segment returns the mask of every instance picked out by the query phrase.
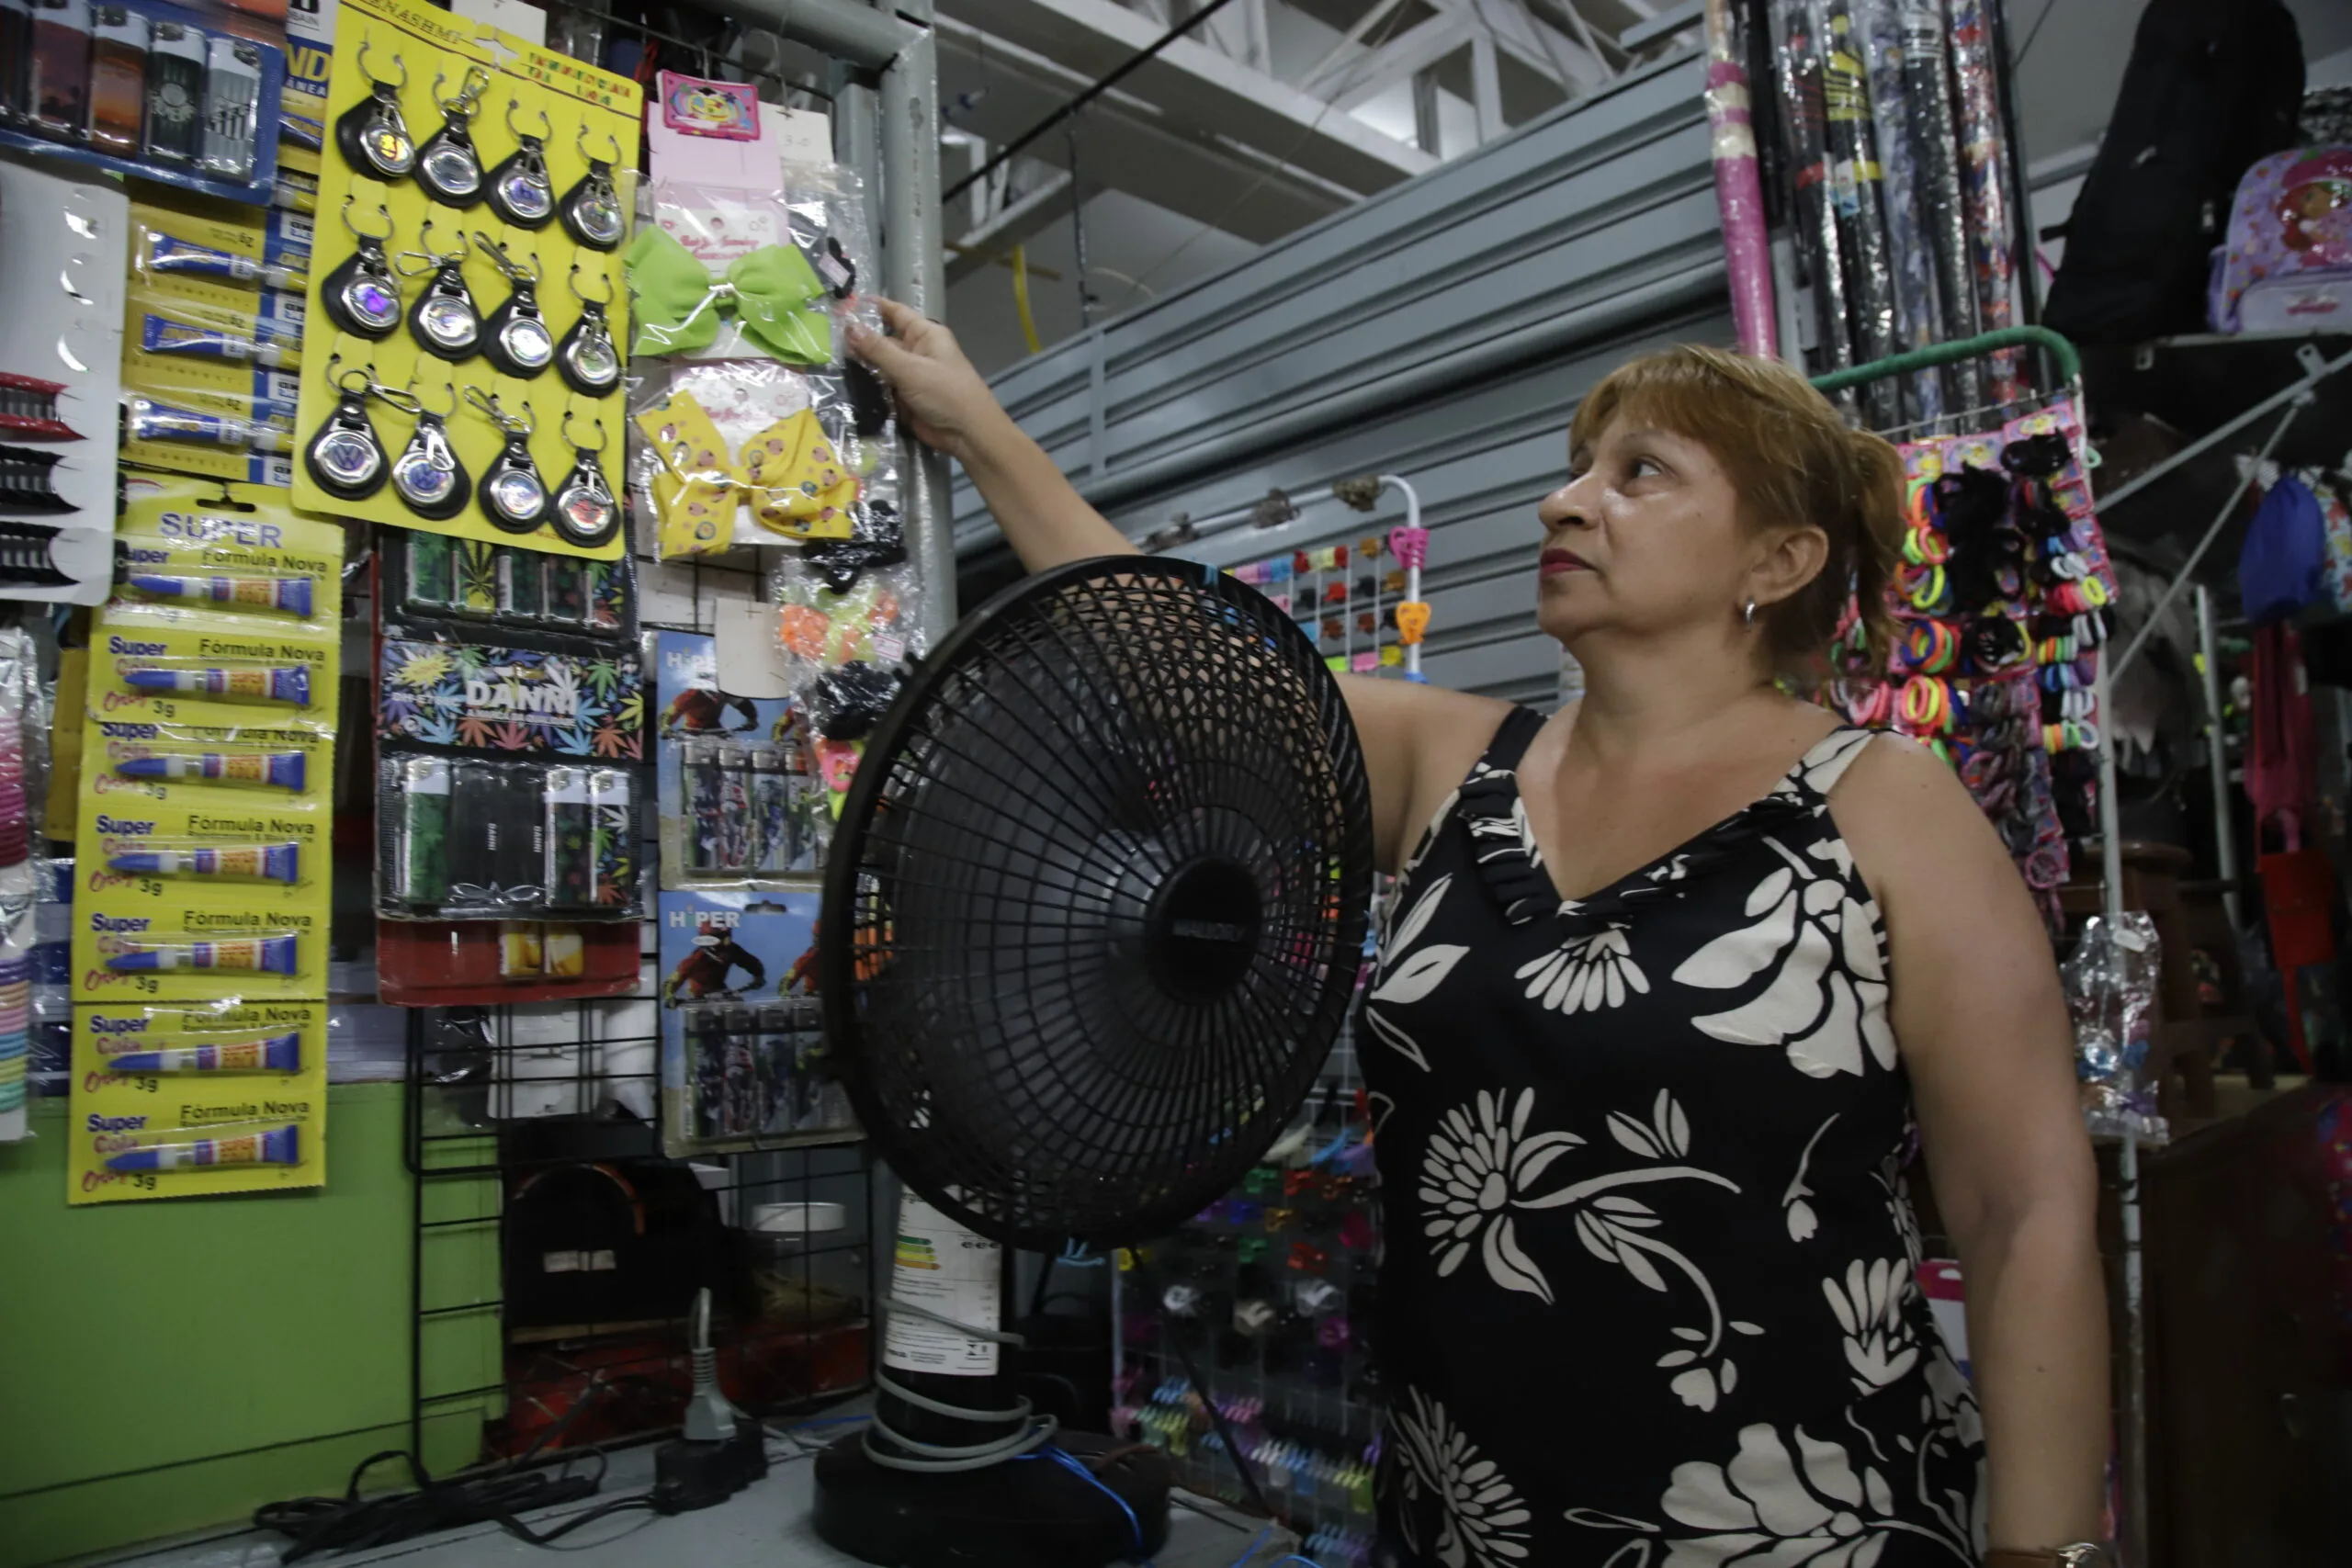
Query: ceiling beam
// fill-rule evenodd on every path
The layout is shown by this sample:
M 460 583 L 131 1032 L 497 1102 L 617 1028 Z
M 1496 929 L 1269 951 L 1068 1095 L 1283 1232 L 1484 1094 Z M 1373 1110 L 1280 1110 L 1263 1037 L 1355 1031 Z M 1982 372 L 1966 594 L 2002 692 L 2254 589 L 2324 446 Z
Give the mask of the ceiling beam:
M 952 243 L 945 265 L 946 278 L 950 285 L 981 271 L 1071 213 L 1071 175 L 1057 171 L 1037 188 L 1014 199 L 994 216 Z
M 1175 133 L 1215 136 L 1360 194 L 1371 194 L 1434 166 L 1434 159 L 1348 115 L 1331 113 L 1324 101 L 1241 64 L 1192 38 L 1178 39 L 1121 82 L 1119 89 L 1159 112 Z M 1084 81 L 1096 80 L 1125 64 L 1158 39 L 1163 30 L 1148 18 L 1105 0 L 943 0 L 940 16 L 1075 73 Z
M 1351 203 L 1357 193 L 1216 137 L 1178 128 L 1167 115 L 1125 92 L 1124 85 L 1095 100 L 1075 124 L 1082 178 L 1091 189 L 1110 186 L 1257 243 L 1270 242 Z M 994 143 L 1009 142 L 1089 84 L 1074 71 L 942 15 L 937 20 L 944 104 L 969 100 L 953 115 L 956 127 Z M 1057 131 L 1034 142 L 1023 154 L 1065 171 L 1069 164 L 1071 137 Z
M 1535 18 L 1520 0 L 1427 0 L 1442 12 L 1464 16 L 1488 34 L 1499 49 L 1574 96 L 1605 84 L 1613 74 L 1592 51 Z
M 1476 28 L 1464 15 L 1451 12 L 1439 14 L 1413 27 L 1346 69 L 1347 86 L 1330 101 L 1341 110 L 1353 109 L 1447 57 L 1468 42 Z

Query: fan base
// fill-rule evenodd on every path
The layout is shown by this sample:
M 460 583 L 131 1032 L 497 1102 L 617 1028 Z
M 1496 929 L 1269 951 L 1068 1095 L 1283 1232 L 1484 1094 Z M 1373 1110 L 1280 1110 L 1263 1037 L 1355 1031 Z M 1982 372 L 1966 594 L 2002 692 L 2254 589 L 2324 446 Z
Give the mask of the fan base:
M 893 1568 L 1091 1568 L 1153 1556 L 1167 1540 L 1170 1466 L 1159 1450 L 1065 1430 L 1057 1437 L 1063 1450 L 1096 1467 L 1096 1478 L 1133 1510 L 1134 1523 L 1095 1487 L 1059 1464 L 1045 1459 L 1012 1461 L 973 1472 L 933 1475 L 899 1472 L 876 1464 L 864 1451 L 862 1435 L 854 1433 L 831 1444 L 814 1460 L 814 1527 L 825 1543 L 864 1562 Z M 1099 1456 L 1114 1452 L 1120 1456 L 1104 1464 Z

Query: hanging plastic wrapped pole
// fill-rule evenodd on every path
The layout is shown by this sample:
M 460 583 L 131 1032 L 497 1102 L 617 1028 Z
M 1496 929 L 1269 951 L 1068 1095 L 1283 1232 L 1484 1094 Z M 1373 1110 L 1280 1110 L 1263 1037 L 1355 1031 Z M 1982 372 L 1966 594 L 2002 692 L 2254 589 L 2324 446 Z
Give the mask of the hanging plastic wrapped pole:
M 1815 369 L 1832 371 L 1849 369 L 1858 362 L 1849 333 L 1846 291 L 1838 231 L 1831 199 L 1824 136 L 1821 67 L 1817 38 L 1808 0 L 1770 0 L 1769 16 L 1772 35 L 1774 69 L 1797 233 L 1797 249 L 1815 310 L 1818 355 Z M 1840 408 L 1852 416 L 1860 403 L 1851 389 L 1831 394 Z
M 1855 0 L 1852 9 L 1854 28 L 1866 70 L 1872 133 L 1883 175 L 1881 188 L 1895 303 L 1895 332 L 1902 352 L 1921 349 L 1946 339 L 1938 307 L 1935 262 L 1924 225 L 1919 191 L 1919 166 L 1913 147 L 1905 102 L 1902 31 L 1895 0 Z M 1935 369 L 1917 372 L 1905 380 L 1914 419 L 1926 422 L 1940 421 L 1945 412 L 1942 378 Z
M 1715 186 L 1738 346 L 1746 353 L 1777 358 L 1776 312 L 1744 45 L 1729 0 L 1706 0 L 1705 12 L 1709 61 L 1704 96 L 1710 128 Z
M 2002 127 L 1996 73 L 2005 67 L 1993 55 L 1984 0 L 1951 0 L 1952 66 L 1958 88 L 1970 244 L 1981 330 L 1993 331 L 2011 325 L 2014 261 L 2008 209 L 2008 150 Z M 1986 390 L 1995 402 L 2007 401 L 2022 395 L 2017 354 L 2007 350 L 1995 355 Z
M 1938 318 L 1946 340 L 1973 337 L 1981 332 L 1969 247 L 1966 200 L 1962 181 L 1955 103 L 1951 83 L 1946 15 L 1939 0 L 1898 0 L 1903 50 L 1904 107 L 1908 123 L 1909 143 L 1917 163 L 1917 189 L 1925 242 L 1934 263 Z M 1974 359 L 1952 362 L 1942 369 L 1948 404 L 1954 413 L 1984 406 L 1982 369 Z
M 1882 173 L 1872 135 L 1865 67 L 1847 0 L 1834 0 L 1818 9 L 1825 141 L 1847 282 L 1848 308 L 1856 355 L 1868 363 L 1898 353 L 1894 284 L 1881 200 Z M 1883 431 L 1905 423 L 1898 381 L 1882 378 L 1866 384 L 1862 395 L 1870 423 Z

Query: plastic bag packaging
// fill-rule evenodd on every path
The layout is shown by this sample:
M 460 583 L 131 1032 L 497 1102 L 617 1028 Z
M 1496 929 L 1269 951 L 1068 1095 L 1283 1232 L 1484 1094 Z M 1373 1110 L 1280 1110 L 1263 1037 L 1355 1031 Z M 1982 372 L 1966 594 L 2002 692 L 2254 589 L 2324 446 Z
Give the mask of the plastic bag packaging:
M 1953 77 L 1958 84 L 1962 162 L 1980 331 L 1997 331 L 2012 325 L 2013 256 L 2009 207 L 2009 151 L 2002 126 L 1996 73 L 2003 66 L 1995 55 L 1986 0 L 1951 0 Z M 2022 394 L 2017 351 L 2004 350 L 1995 354 L 1985 390 L 1994 402 L 2010 401 Z
M 860 372 L 817 373 L 792 370 L 771 360 L 675 361 L 640 376 L 632 392 L 630 485 L 642 514 L 652 520 L 654 554 L 666 560 L 714 554 L 739 547 L 854 538 L 857 508 L 880 504 L 895 514 L 900 486 L 894 422 L 872 378 Z
M 651 222 L 643 224 L 627 256 L 635 304 L 634 353 L 706 360 L 767 358 L 818 370 L 840 363 L 839 317 L 852 311 L 869 328 L 880 330 L 878 308 L 857 295 L 870 250 L 862 186 L 851 172 L 832 165 L 795 165 L 787 186 L 764 193 L 661 180 L 649 190 Z
M 1938 310 L 1945 340 L 1975 336 L 1980 329 L 1974 283 L 1969 257 L 1966 201 L 1962 182 L 1956 106 L 1950 78 L 1948 25 L 1941 0 L 1900 0 L 1905 112 L 1908 121 L 1909 143 L 1918 162 L 1917 186 L 1926 243 L 1934 261 Z M 1945 367 L 1942 373 L 1951 413 L 1973 410 L 1985 404 L 1980 365 L 1968 359 Z
M 685 1056 L 686 1097 L 684 1143 L 705 1147 L 731 1140 L 853 1130 L 856 1124 L 844 1091 L 827 1066 L 820 1005 L 814 997 L 795 997 L 770 1003 L 689 1004 L 680 1010 Z
M 2161 953 L 2153 919 L 2142 911 L 2127 911 L 2115 920 L 2092 916 L 2062 973 L 2075 1039 L 2075 1060 L 2086 1124 L 2093 1135 L 2136 1135 L 2144 1142 L 2164 1142 L 2169 1137 L 2165 1120 L 2157 1113 L 2155 1094 L 2143 1081 Z
M 865 567 L 843 577 L 820 559 L 803 554 L 785 558 L 774 575 L 774 596 L 779 607 L 779 637 L 786 654 L 791 693 L 807 708 L 819 740 L 861 740 L 895 693 L 905 660 L 927 650 L 922 627 L 922 592 L 910 563 Z
M 380 761 L 378 912 L 393 919 L 637 918 L 640 881 L 636 863 L 638 782 L 631 769 L 579 762 L 506 762 L 422 753 L 394 753 Z
M 1903 38 L 1895 0 L 1855 0 L 1852 8 L 1854 39 L 1865 64 L 1872 134 L 1883 175 L 1881 186 L 1894 300 L 1897 348 L 1907 353 L 1945 341 L 1936 299 L 1935 263 L 1920 208 L 1920 166 L 1913 147 L 1905 99 Z M 1931 368 L 1905 379 L 1910 418 L 1925 422 L 1939 421 L 1944 412 L 1942 377 Z
M 46 792 L 50 705 L 41 676 L 40 638 L 26 626 L 0 626 L 0 1142 L 15 1141 L 28 1135 L 27 1083 L 31 1042 L 31 951 L 37 940 L 36 908 L 44 877 L 35 852 L 42 839 L 41 807 Z
M 629 257 L 637 312 L 636 353 L 653 357 L 631 383 L 630 482 L 642 512 L 652 520 L 655 554 L 670 560 L 748 546 L 851 537 L 851 509 L 873 502 L 897 508 L 900 483 L 893 412 L 877 379 L 843 357 L 838 321 L 850 314 L 879 332 L 878 308 L 857 294 L 869 248 L 864 196 L 854 175 L 835 166 L 795 167 L 785 189 L 761 194 L 662 182 L 650 190 L 651 215 Z
M 1818 10 L 1826 150 L 1829 160 L 1832 197 L 1847 275 L 1848 305 L 1855 355 L 1867 363 L 1888 357 L 1897 350 L 1895 288 L 1881 199 L 1883 184 L 1861 49 L 1846 0 L 1832 0 Z M 1896 382 L 1883 378 L 1865 384 L 1860 390 L 1870 424 L 1883 431 L 1902 423 L 1902 401 Z
M 635 569 L 630 556 L 599 560 L 439 535 L 403 533 L 391 536 L 382 552 L 387 611 L 405 626 L 423 619 L 469 623 L 496 617 L 503 626 L 628 640 L 635 634 Z
M 1820 40 L 1809 0 L 1772 0 L 1770 15 L 1786 166 L 1792 187 L 1798 256 L 1813 299 L 1815 321 L 1815 369 L 1822 371 L 1848 368 L 1856 363 L 1855 348 L 1849 332 L 1846 276 L 1826 152 Z M 1860 406 L 1851 389 L 1833 394 L 1833 400 L 1850 416 Z

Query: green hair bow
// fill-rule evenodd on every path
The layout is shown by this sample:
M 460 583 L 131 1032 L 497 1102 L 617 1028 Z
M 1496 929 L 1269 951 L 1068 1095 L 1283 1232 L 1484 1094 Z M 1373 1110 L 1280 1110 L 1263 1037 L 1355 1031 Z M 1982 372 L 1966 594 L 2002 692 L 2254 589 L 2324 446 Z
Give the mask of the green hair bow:
M 830 365 L 835 355 L 828 291 L 809 263 L 795 245 L 767 245 L 732 261 L 717 278 L 672 234 L 654 224 L 640 225 L 624 257 L 634 301 L 633 354 L 656 355 L 688 353 L 709 346 L 717 338 L 722 316 L 732 314 L 746 337 L 778 359 L 807 366 Z

